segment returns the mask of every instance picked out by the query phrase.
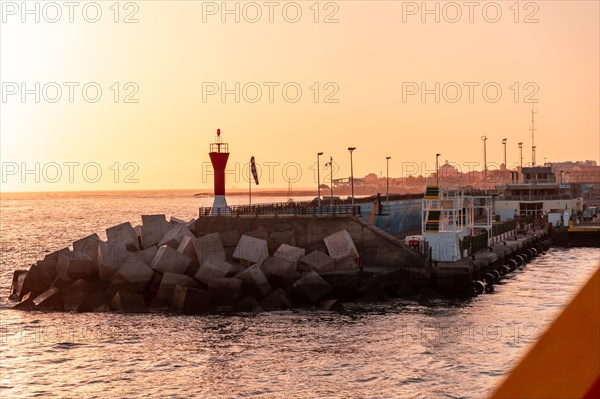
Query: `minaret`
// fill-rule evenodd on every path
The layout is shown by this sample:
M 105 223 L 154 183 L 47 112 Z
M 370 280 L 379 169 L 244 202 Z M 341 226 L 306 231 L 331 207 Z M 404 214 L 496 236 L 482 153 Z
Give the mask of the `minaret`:
M 228 147 L 228 143 L 223 143 L 220 134 L 220 129 L 217 129 L 217 135 L 216 142 L 210 144 L 210 152 L 209 154 L 214 172 L 214 200 L 211 215 L 226 214 L 227 210 L 227 203 L 225 197 L 225 171 L 229 155 Z

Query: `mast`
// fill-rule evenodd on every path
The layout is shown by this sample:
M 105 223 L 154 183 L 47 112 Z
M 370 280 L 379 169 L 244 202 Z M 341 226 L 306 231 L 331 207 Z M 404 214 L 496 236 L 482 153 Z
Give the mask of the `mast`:
M 534 105 L 532 103 L 531 120 L 531 125 L 530 129 L 532 137 L 532 166 L 536 166 L 536 148 L 535 144 L 534 139 L 535 130 L 537 130 L 535 126 L 534 117 L 534 116 L 536 112 L 534 109 Z

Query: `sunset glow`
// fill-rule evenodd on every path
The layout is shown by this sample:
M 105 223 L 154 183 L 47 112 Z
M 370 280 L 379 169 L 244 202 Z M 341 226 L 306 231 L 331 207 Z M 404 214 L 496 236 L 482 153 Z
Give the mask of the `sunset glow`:
M 386 156 L 390 156 L 389 176 L 407 177 L 407 164 L 418 164 L 417 176 L 434 172 L 436 154 L 465 168 L 483 169 L 482 136 L 487 134 L 487 159 L 491 170 L 503 162 L 502 138 L 507 138 L 508 166 L 515 167 L 519 160 L 518 142 L 524 142 L 524 161 L 531 162 L 531 109 L 535 106 L 537 163 L 600 159 L 599 92 L 599 3 L 594 1 L 478 2 L 470 7 L 460 2 L 392 2 L 388 1 L 316 2 L 226 2 L 156 1 L 79 3 L 73 10 L 59 3 L 31 2 L 28 14 L 20 2 L 2 1 L 0 66 L 2 83 L 1 122 L 2 191 L 142 190 L 147 189 L 212 189 L 209 148 L 219 127 L 230 151 L 226 188 L 246 188 L 250 156 L 254 156 L 261 173 L 260 188 L 287 188 L 289 178 L 295 187 L 316 187 L 316 153 L 324 152 L 320 168 L 331 155 L 338 167 L 334 179 L 350 175 L 349 145 L 357 148 L 353 155 L 354 176 L 386 173 Z

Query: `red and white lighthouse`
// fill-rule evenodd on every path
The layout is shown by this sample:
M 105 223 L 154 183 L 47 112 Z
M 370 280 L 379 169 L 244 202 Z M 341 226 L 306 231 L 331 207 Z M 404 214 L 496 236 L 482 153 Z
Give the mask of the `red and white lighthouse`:
M 225 197 L 225 171 L 229 155 L 228 144 L 222 142 L 220 129 L 217 129 L 217 135 L 216 142 L 210 144 L 210 150 L 209 154 L 214 172 L 214 200 L 211 215 L 222 214 L 226 214 L 227 208 L 227 203 Z

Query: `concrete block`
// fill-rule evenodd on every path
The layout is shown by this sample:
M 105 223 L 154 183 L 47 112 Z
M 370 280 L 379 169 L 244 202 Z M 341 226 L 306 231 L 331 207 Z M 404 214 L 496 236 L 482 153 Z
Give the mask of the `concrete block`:
M 179 224 L 186 224 L 188 223 L 184 220 L 178 218 L 174 216 L 171 216 L 169 222 L 175 226 Z
M 224 250 L 219 233 L 213 233 L 200 237 L 196 238 L 193 242 L 194 247 L 199 264 L 202 265 L 206 260 L 208 256 L 213 255 L 225 259 L 225 254 Z
M 272 288 L 263 272 L 258 264 L 255 264 L 240 273 L 235 277 L 243 281 L 243 288 L 245 294 L 254 296 L 258 298 L 261 298 L 268 294 L 272 289 Z
M 36 263 L 37 266 L 53 274 L 56 274 L 56 270 L 57 262 L 53 260 L 37 260 Z
M 355 259 L 353 254 L 348 254 L 335 262 L 335 265 L 334 270 L 358 270 L 359 266 L 356 259 Z
M 58 275 L 57 275 L 53 282 L 52 281 L 51 287 L 55 287 L 61 290 L 71 285 L 71 284 L 75 281 L 66 275 L 60 274 Z
M 68 267 L 67 276 L 74 280 L 82 279 L 90 281 L 95 281 L 99 279 L 99 275 L 98 264 L 94 261 L 90 260 L 78 259 L 73 259 L 70 263 Z
M 177 248 L 178 252 L 187 256 L 191 259 L 196 260 L 196 263 L 198 263 L 193 242 L 195 239 L 195 237 L 191 237 L 187 236 L 182 238 L 182 240 L 180 244 Z
M 316 271 L 311 271 L 295 282 L 293 286 L 295 291 L 305 298 L 313 302 L 318 301 L 332 291 L 331 287 Z
M 246 296 L 239 301 L 234 305 L 232 310 L 235 312 L 250 312 L 255 310 L 258 306 L 258 301 L 252 296 Z
M 95 262 L 101 261 L 101 246 L 103 242 L 96 233 L 88 236 L 74 242 L 73 245 L 73 258 L 76 260 L 87 260 Z
M 206 261 L 201 265 L 194 277 L 198 280 L 208 285 L 209 280 L 213 278 L 220 278 L 224 277 L 233 270 L 233 266 L 229 263 L 223 259 L 218 256 L 211 255 L 207 257 Z
M 65 248 L 46 255 L 43 260 L 49 260 L 55 262 L 55 273 L 58 275 L 67 273 L 70 260 L 74 257 L 69 248 Z
M 140 248 L 143 248 L 142 243 L 141 236 L 142 238 L 142 228 L 140 224 L 133 226 L 133 228 L 138 239 L 138 241 Z
M 266 240 L 253 237 L 246 235 L 242 235 L 234 252 L 233 257 L 237 259 L 244 260 L 260 266 L 269 256 L 268 249 L 268 245 Z
M 128 283 L 119 278 L 114 278 L 106 288 L 104 291 L 106 297 L 112 299 L 117 292 L 122 291 L 126 291 L 134 293 L 139 293 L 139 289 Z
M 148 265 L 150 265 L 155 257 L 158 250 L 158 246 L 154 245 L 139 251 L 134 254 L 139 257 L 142 261 Z
M 195 218 L 191 218 L 186 224 L 186 225 L 195 236 L 196 230 L 196 220 Z
M 171 302 L 171 306 L 176 309 L 180 309 L 185 314 L 199 314 L 209 312 L 211 307 L 212 296 L 209 292 L 199 289 L 177 285 L 174 289 Z
M 114 274 L 131 253 L 124 244 L 118 241 L 109 241 L 101 246 L 102 255 L 102 259 L 98 264 L 98 274 L 101 281 L 109 282 Z
M 84 300 L 89 296 L 93 294 L 99 290 L 96 285 L 80 278 L 68 287 L 62 290 L 61 293 L 63 303 L 65 311 L 76 311 Z
M 243 284 L 242 280 L 235 278 L 217 278 L 209 280 L 208 291 L 212 294 L 213 300 L 213 305 L 218 306 L 233 306 L 243 295 Z
M 358 252 L 350 235 L 347 230 L 344 229 L 331 235 L 324 238 L 324 242 L 327 248 L 329 255 L 336 260 L 343 258 L 349 254 L 353 255 L 355 259 L 359 258 Z
M 296 240 L 295 231 L 291 230 L 284 231 L 272 232 L 268 237 L 267 242 L 268 240 L 269 253 L 273 254 L 282 244 L 288 244 L 286 245 L 296 246 Z
M 233 247 L 226 247 L 224 248 L 225 254 L 225 259 L 232 263 L 238 261 L 238 260 L 233 257 L 236 247 L 235 246 Z
M 303 257 L 299 260 L 298 269 L 302 271 L 316 271 L 317 273 L 321 273 L 331 271 L 335 269 L 335 264 L 333 258 L 318 250 L 316 250 Z
M 166 245 L 161 245 L 158 250 L 150 266 L 151 268 L 162 273 L 168 273 L 184 274 L 191 262 L 190 258 L 182 254 L 170 246 Z
M 27 292 L 29 293 L 24 294 L 21 299 L 20 302 L 13 306 L 12 309 L 23 310 L 34 310 L 35 308 L 35 304 L 33 300 L 36 295 L 36 294 L 32 292 Z
M 263 228 L 258 228 L 260 229 L 248 232 L 245 232 L 244 235 L 255 238 L 263 240 L 268 240 L 269 233 L 267 229 Z
M 42 293 L 48 289 L 56 276 L 52 270 L 36 265 L 32 265 L 28 271 L 24 278 L 23 284 L 19 293 L 21 297 L 25 294 L 29 292 L 34 292 L 34 297 Z
M 84 299 L 80 305 L 78 309 L 79 312 L 107 312 L 111 310 L 110 308 L 109 299 L 103 291 L 99 291 Z
M 195 238 L 192 232 L 188 229 L 186 225 L 182 224 L 177 224 L 164 235 L 159 242 L 158 247 L 163 245 L 167 245 L 177 249 L 182 241 L 183 237 L 190 237 Z
M 234 261 L 228 261 L 228 262 L 232 267 L 231 271 L 228 273 L 227 273 L 226 277 L 233 277 L 246 269 L 247 268 L 238 263 Z
M 235 247 L 239 241 L 239 240 L 241 236 L 241 232 L 238 230 L 229 230 L 227 231 L 219 232 L 223 246 L 226 247 Z
M 293 263 L 295 265 L 297 265 L 299 259 L 305 256 L 305 249 L 293 246 L 286 244 L 282 244 L 275 252 L 272 257 L 276 258 L 283 259 Z
M 258 306 L 262 309 L 265 310 L 292 309 L 292 304 L 284 290 L 279 288 L 272 292 L 260 301 Z
M 194 288 L 199 288 L 199 283 L 192 278 L 184 274 L 179 274 L 167 272 L 163 275 L 156 297 L 157 299 L 164 300 L 170 303 L 174 290 L 177 285 Z
M 290 274 L 296 272 L 296 265 L 293 263 L 284 259 L 269 257 L 263 263 L 260 267 L 263 272 L 267 275 L 278 274 Z
M 139 258 L 134 254 L 130 254 L 126 260 L 122 264 L 113 276 L 113 280 L 116 279 L 127 283 L 135 287 L 140 291 L 147 285 L 154 275 L 154 271 Z
M 51 287 L 40 295 L 33 299 L 35 306 L 40 309 L 57 310 L 63 310 L 62 298 L 60 292 L 60 290 L 56 287 Z
M 138 235 L 130 223 L 126 222 L 106 229 L 107 239 L 107 243 L 120 243 L 128 250 L 133 251 L 137 251 L 141 249 L 138 239 Z
M 127 291 L 118 291 L 110 301 L 110 308 L 116 311 L 124 312 L 137 313 L 146 312 L 146 307 L 144 297 L 140 294 L 131 293 Z
M 27 270 L 17 270 L 13 272 L 13 277 L 11 287 L 11 291 L 9 299 L 15 301 L 21 297 L 21 293 L 24 281 L 27 274 Z
M 157 244 L 173 226 L 167 222 L 164 214 L 160 214 L 158 215 L 142 215 L 141 237 L 142 247 L 144 249 Z
M 180 244 L 177 249 L 178 252 L 186 256 L 192 260 L 186 271 L 186 275 L 194 276 L 198 270 L 200 266 L 195 250 L 193 242 L 196 238 L 187 236 L 182 239 Z
M 153 276 L 148 283 L 144 288 L 142 293 L 147 297 L 150 297 L 155 298 L 158 293 L 162 279 L 163 275 L 160 273 L 156 272 L 155 271 Z

